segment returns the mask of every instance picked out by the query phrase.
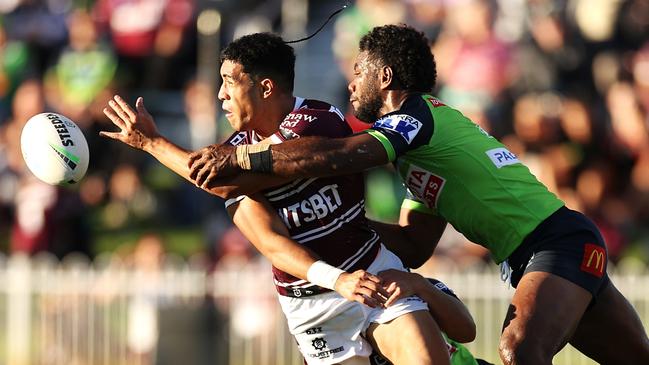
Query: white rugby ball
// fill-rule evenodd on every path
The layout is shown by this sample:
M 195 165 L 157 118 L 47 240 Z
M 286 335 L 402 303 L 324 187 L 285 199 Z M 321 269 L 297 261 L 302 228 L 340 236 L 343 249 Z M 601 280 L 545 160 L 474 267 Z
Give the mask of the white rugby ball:
M 89 150 L 87 142 L 82 132 L 77 125 L 65 116 L 55 113 L 41 113 L 30 118 L 23 128 L 21 135 L 21 148 L 23 157 L 29 170 L 39 179 L 49 184 L 56 185 L 65 185 L 77 183 L 86 173 L 89 162 Z

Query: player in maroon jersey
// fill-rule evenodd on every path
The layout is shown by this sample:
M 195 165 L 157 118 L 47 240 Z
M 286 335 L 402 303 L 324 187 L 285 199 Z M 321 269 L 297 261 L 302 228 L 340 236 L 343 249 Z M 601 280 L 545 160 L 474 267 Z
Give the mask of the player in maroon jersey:
M 234 222 L 251 241 L 272 263 L 279 298 L 291 331 L 308 361 L 315 364 L 362 363 L 371 352 L 370 343 L 375 346 L 395 364 L 449 364 L 448 354 L 438 327 L 426 309 L 425 303 L 416 297 L 403 298 L 387 308 L 380 305 L 390 295 L 381 285 L 380 279 L 372 274 L 387 269 L 405 270 L 400 260 L 382 245 L 376 233 L 370 228 L 364 215 L 364 196 L 362 174 L 328 179 L 308 179 L 287 182 L 281 179 L 251 179 L 230 184 L 221 180 L 217 187 L 203 189 L 223 197 L 235 197 L 240 193 L 264 189 L 262 193 L 229 200 L 229 208 Z M 335 138 L 352 134 L 339 110 L 326 103 L 298 98 L 292 96 L 294 59 L 293 50 L 278 37 L 268 34 L 255 34 L 242 37 L 228 46 L 222 54 L 221 74 L 223 81 L 219 94 L 226 116 L 233 127 L 240 132 L 233 135 L 227 143 L 249 146 L 251 152 L 268 144 L 301 136 L 316 135 Z M 121 131 L 100 133 L 150 153 L 166 166 L 190 181 L 188 164 L 189 152 L 168 141 L 158 133 L 152 118 L 145 109 L 142 98 L 138 98 L 135 111 L 117 95 L 103 111 Z

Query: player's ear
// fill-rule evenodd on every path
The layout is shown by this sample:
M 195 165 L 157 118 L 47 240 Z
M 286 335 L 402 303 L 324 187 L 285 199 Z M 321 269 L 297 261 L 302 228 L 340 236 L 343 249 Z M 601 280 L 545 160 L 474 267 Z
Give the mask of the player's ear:
M 392 68 L 386 65 L 379 68 L 379 78 L 381 89 L 389 89 L 392 84 L 393 84 L 394 78 L 394 74 Z
M 263 98 L 267 98 L 271 96 L 274 90 L 275 86 L 274 82 L 273 80 L 268 78 L 263 78 L 260 83 L 261 89 L 261 94 Z

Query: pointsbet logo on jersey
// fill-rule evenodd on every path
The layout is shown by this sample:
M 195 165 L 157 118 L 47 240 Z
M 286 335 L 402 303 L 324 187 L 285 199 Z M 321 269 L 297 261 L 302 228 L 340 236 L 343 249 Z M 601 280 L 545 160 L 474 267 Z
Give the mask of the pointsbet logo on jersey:
M 411 144 L 417 134 L 422 126 L 421 122 L 411 116 L 403 114 L 396 114 L 387 116 L 380 119 L 375 122 L 374 127 L 375 128 L 392 130 L 398 133 L 405 139 L 408 144 Z

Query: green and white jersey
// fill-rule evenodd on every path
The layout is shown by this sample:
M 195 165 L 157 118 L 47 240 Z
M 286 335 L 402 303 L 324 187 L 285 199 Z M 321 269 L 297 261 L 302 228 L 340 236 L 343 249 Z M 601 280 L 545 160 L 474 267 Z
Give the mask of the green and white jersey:
M 398 111 L 387 114 L 376 121 L 368 132 L 384 145 L 391 162 L 396 160 L 396 166 L 410 196 L 403 203 L 405 207 L 440 215 L 470 240 L 488 248 L 497 264 L 503 261 L 522 243 L 524 238 L 546 218 L 565 204 L 552 193 L 502 144 L 458 111 L 445 105 L 431 95 L 416 94 L 409 97 Z

